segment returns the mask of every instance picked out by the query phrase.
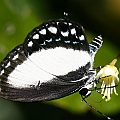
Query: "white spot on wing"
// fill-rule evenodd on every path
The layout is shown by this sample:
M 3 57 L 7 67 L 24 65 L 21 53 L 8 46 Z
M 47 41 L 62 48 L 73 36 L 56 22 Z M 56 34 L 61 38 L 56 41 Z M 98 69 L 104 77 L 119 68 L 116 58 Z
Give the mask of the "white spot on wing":
M 38 32 L 41 34 L 46 35 L 46 29 L 43 29 Z
M 69 23 L 66 22 L 62 22 L 67 25 Z
M 51 42 L 52 42 L 52 38 L 48 39 L 50 40 L 46 40 L 44 41 Z
M 85 40 L 84 34 L 83 36 L 82 34 L 79 38 L 81 41 L 84 40 Z
M 39 34 L 35 34 L 33 37 L 33 39 L 39 39 Z
M 50 24 L 46 23 L 46 27 L 48 27 L 48 25 Z
M 28 47 L 32 47 L 33 43 L 31 40 L 28 44 Z
M 6 67 L 6 68 L 10 66 L 10 60 L 5 67 Z
M 1 76 L 4 72 L 4 68 L 0 73 Z
M 13 58 L 12 60 L 14 60 L 18 58 L 18 54 L 16 54 Z
M 73 23 L 69 23 L 69 26 L 73 25 L 71 24 Z
M 80 67 L 86 65 L 89 61 L 92 64 L 91 58 L 89 54 L 85 51 L 81 51 L 77 50 L 62 48 L 63 47 L 58 47 L 54 49 L 42 50 L 40 51 L 42 52 L 37 52 L 32 54 L 27 60 L 23 62 L 23 64 L 17 66 L 13 72 L 8 76 L 8 83 L 14 86 L 15 87 L 21 87 L 25 88 L 26 87 L 30 87 L 30 85 L 38 85 L 38 84 L 40 80 L 40 84 L 44 82 L 46 82 L 56 77 L 54 75 L 58 76 L 60 75 L 64 75 L 71 71 L 74 71 Z
M 55 41 L 61 41 L 61 38 L 57 38 L 59 39 L 55 39 Z
M 72 30 L 71 28 L 71 33 L 72 35 L 77 33 L 76 32 L 75 28 L 74 27 Z
M 67 37 L 69 33 L 68 31 L 65 32 L 61 31 L 61 34 L 65 37 Z
M 57 32 L 57 28 L 55 27 L 49 27 L 48 29 L 51 33 L 56 34 Z

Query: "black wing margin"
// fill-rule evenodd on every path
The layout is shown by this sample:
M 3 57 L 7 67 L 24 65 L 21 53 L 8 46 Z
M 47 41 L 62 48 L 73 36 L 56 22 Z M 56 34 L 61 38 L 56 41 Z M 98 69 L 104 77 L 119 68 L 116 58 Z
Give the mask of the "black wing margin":
M 71 83 L 69 82 L 63 82 L 59 81 L 61 82 L 57 81 L 59 80 L 47 83 L 42 83 L 39 87 L 39 83 L 38 82 L 38 86 L 32 86 L 32 85 L 28 88 L 15 88 L 10 85 L 6 84 L 4 84 L 0 82 L 1 91 L 0 92 L 0 97 L 4 97 L 3 98 L 15 101 L 29 102 L 36 101 L 40 101 L 51 100 L 61 98 L 67 96 L 80 90 L 80 88 L 82 88 L 85 84 L 88 79 L 87 77 L 86 79 L 76 82 Z

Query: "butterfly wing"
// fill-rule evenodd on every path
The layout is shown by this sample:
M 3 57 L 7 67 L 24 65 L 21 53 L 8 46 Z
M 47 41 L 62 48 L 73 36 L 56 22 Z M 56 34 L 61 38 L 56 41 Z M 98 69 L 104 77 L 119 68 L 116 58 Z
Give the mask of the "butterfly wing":
M 36 101 L 49 100 L 63 97 L 78 91 L 82 87 L 84 86 L 86 82 L 90 78 L 86 74 L 92 67 L 93 62 L 91 58 L 89 47 L 83 28 L 78 24 L 74 22 L 64 19 L 59 19 L 57 20 L 52 20 L 45 22 L 31 31 L 27 36 L 24 42 L 20 45 L 13 49 L 5 58 L 1 63 L 0 66 L 1 71 L 0 76 L 1 81 L 0 82 L 0 87 L 1 89 L 0 96 L 9 99 L 17 101 Z

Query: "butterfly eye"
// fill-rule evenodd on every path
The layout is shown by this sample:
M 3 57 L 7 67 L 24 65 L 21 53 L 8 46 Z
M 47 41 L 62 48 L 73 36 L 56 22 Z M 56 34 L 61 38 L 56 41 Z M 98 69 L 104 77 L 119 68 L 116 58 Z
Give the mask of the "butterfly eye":
M 86 98 L 91 94 L 91 91 L 87 88 L 84 87 L 79 90 L 79 93 L 82 97 L 83 95 L 85 99 Z

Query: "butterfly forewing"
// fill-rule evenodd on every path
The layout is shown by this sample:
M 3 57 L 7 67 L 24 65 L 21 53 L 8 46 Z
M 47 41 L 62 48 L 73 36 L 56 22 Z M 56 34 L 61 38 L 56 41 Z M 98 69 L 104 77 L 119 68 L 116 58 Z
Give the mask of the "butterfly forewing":
M 93 61 L 91 59 L 89 47 L 83 28 L 78 24 L 74 22 L 64 19 L 59 19 L 57 20 L 52 20 L 45 22 L 39 26 L 33 29 L 27 36 L 24 42 L 20 45 L 13 49 L 5 58 L 1 63 L 0 67 L 1 71 L 0 78 L 1 79 L 0 86 L 1 89 L 0 96 L 13 100 L 24 101 L 34 101 L 49 100 L 59 98 L 73 93 L 79 90 L 83 86 L 85 85 L 86 81 L 88 81 L 89 77 L 84 75 L 92 68 Z

